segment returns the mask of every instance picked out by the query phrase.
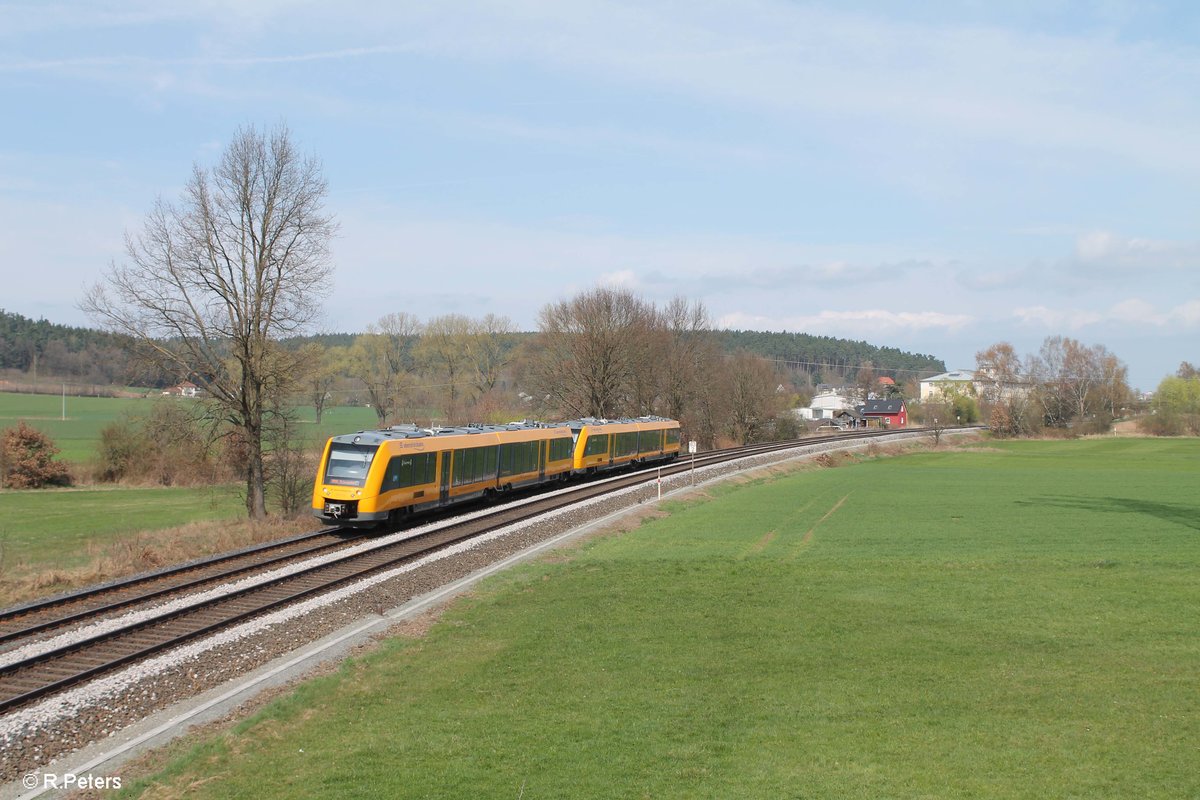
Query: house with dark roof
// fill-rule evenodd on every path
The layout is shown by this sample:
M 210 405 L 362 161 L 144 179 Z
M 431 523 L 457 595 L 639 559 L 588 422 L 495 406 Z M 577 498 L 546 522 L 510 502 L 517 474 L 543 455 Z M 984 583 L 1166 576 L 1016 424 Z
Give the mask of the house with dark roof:
M 874 419 L 874 424 L 880 427 L 891 428 L 902 428 L 907 427 L 907 409 L 903 399 L 869 399 L 859 409 L 869 426 Z
M 852 408 L 848 408 L 837 411 L 833 418 L 838 427 L 844 430 L 866 427 L 866 422 L 862 414 L 857 410 Z

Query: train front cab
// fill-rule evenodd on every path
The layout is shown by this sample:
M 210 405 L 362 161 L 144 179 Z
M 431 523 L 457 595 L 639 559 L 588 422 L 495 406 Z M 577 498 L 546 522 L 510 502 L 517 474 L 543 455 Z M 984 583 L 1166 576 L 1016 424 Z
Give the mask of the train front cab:
M 550 480 L 560 480 L 570 475 L 573 459 L 571 431 L 565 427 L 506 426 L 423 431 L 408 426 L 381 431 L 366 431 L 332 438 L 326 445 L 313 495 L 313 514 L 326 523 L 363 527 L 398 521 L 403 516 Z
M 377 511 L 378 488 L 385 459 L 378 457 L 385 439 L 381 432 L 363 432 L 333 437 L 326 442 L 313 492 L 312 513 L 326 523 L 363 527 L 372 526 L 386 519 L 388 513 Z

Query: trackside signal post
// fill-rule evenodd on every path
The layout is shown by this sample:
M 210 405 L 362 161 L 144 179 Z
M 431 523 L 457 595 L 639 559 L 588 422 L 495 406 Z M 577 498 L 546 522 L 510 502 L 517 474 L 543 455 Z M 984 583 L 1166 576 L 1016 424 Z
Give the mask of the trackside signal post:
M 697 442 L 694 440 L 689 440 L 688 445 L 688 451 L 691 455 L 691 470 L 690 474 L 691 480 L 691 485 L 694 486 L 695 455 L 697 451 Z

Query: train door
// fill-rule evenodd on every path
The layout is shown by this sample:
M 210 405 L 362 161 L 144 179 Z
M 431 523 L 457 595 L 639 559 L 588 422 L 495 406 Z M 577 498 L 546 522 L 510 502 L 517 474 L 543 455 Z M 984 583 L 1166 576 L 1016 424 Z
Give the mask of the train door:
M 439 498 L 441 504 L 446 504 L 449 500 L 450 493 L 451 475 L 452 451 L 446 450 L 441 452 L 441 461 Z
M 539 482 L 545 481 L 546 467 L 548 458 L 549 440 L 538 442 L 538 450 Z

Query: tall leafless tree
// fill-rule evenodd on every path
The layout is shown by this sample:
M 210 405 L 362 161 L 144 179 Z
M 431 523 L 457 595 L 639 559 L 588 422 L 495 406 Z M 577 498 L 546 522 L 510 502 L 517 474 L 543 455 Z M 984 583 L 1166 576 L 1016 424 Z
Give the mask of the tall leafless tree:
M 1024 362 L 1010 343 L 1000 342 L 976 353 L 977 370 L 975 374 L 989 424 L 995 434 L 1001 436 L 1016 436 L 1029 434 L 1041 427 L 1032 408 L 1036 397 Z
M 597 417 L 611 417 L 640 412 L 634 399 L 637 377 L 651 355 L 650 337 L 655 325 L 654 307 L 627 290 L 599 287 L 580 294 L 573 299 L 545 306 L 540 315 L 541 334 L 531 373 L 541 392 L 548 394 L 560 409 L 570 414 Z
M 328 189 L 318 159 L 300 154 L 285 125 L 266 133 L 249 126 L 239 130 L 211 170 L 197 164 L 177 204 L 158 199 L 140 234 L 126 236 L 127 261 L 111 265 L 104 280 L 91 288 L 80 305 L 104 327 L 131 336 L 154 361 L 202 386 L 245 448 L 246 506 L 251 518 L 266 516 L 263 457 L 264 433 L 296 376 L 295 356 L 278 345 L 279 338 L 303 332 L 317 317 L 332 269 L 328 247 L 337 225 L 323 207 Z
M 512 358 L 512 341 L 515 330 L 510 318 L 489 313 L 482 318 L 473 322 L 469 348 L 475 372 L 474 383 L 476 391 L 481 395 L 491 392 L 496 386 L 502 371 Z
M 365 386 L 369 399 L 382 427 L 399 407 L 402 393 L 412 386 L 414 366 L 413 350 L 421 328 L 418 318 L 406 312 L 386 314 L 376 323 L 368 325 L 365 333 L 358 336 L 350 350 L 350 370 Z
M 676 297 L 663 309 L 660 316 L 668 337 L 667 345 L 657 362 L 662 384 L 661 389 L 667 417 L 683 419 L 690 409 L 703 381 L 709 380 L 717 367 L 719 354 L 712 342 L 712 323 L 706 308 L 702 302 L 689 303 L 684 297 Z
M 448 423 L 455 424 L 467 421 L 461 418 L 464 395 L 464 391 L 467 387 L 471 362 L 472 321 L 462 314 L 448 314 L 431 319 L 424 327 L 414 352 L 416 359 L 436 382 L 436 387 L 443 400 L 443 412 Z
M 779 399 L 774 391 L 779 384 L 779 376 L 769 361 L 747 352 L 740 352 L 727 359 L 725 367 L 726 393 L 729 399 L 729 435 L 742 445 L 760 441 L 767 432 L 771 421 L 779 411 Z

